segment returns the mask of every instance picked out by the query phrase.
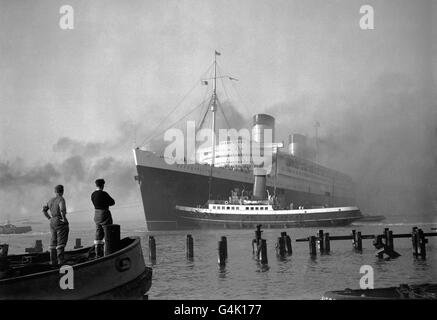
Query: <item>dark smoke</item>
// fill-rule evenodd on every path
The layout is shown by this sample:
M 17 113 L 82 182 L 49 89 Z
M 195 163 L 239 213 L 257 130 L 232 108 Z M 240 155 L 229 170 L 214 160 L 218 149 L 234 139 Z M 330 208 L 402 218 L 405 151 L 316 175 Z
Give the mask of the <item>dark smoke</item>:
M 319 155 L 321 163 L 329 167 L 335 168 L 352 176 L 356 184 L 356 192 L 358 204 L 366 213 L 415 217 L 435 215 L 436 187 L 436 142 L 437 106 L 432 103 L 430 92 L 415 84 L 408 76 L 401 74 L 386 74 L 381 77 L 361 95 L 335 96 L 326 97 L 325 101 L 330 101 L 323 106 L 314 104 L 304 97 L 287 105 L 277 105 L 267 111 L 277 118 L 277 137 L 288 142 L 287 135 L 292 132 L 301 132 L 313 138 L 308 141 L 314 148 L 315 120 L 322 124 L 319 130 Z

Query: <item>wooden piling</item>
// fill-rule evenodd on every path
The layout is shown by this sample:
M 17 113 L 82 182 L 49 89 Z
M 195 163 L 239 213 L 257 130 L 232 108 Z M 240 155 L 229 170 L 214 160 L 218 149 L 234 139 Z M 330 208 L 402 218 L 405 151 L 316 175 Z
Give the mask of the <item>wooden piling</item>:
M 383 251 L 384 245 L 382 239 L 383 236 L 381 235 L 377 235 L 376 239 L 374 241 L 374 245 L 378 251 L 377 252 L 377 257 L 379 258 L 383 258 Z
M 352 244 L 354 249 L 356 249 L 356 230 L 352 230 Z
M 260 247 L 259 259 L 262 264 L 266 264 L 268 263 L 267 252 L 267 241 L 265 239 L 261 239 L 260 243 L 261 249 Z
M 413 226 L 411 235 L 412 245 L 413 255 L 414 257 L 418 257 L 419 253 L 418 242 L 418 228 Z
M 316 238 L 315 236 L 311 236 L 310 238 L 309 236 L 309 247 L 310 255 L 312 256 L 316 256 L 317 254 L 316 242 Z
M 418 235 L 418 252 L 421 257 L 421 258 L 425 259 L 426 257 L 426 244 L 428 241 L 425 237 L 424 233 L 422 229 L 419 229 L 417 233 Z
M 393 231 L 390 230 L 387 235 L 388 236 L 387 243 L 387 244 L 391 250 L 394 250 L 394 244 Z
M 292 244 L 290 236 L 286 235 L 285 239 L 286 243 L 287 253 L 288 255 L 292 255 Z
M 225 243 L 221 240 L 219 241 L 218 242 L 218 263 L 220 267 L 224 267 L 226 264 L 225 247 Z
M 193 238 L 189 233 L 186 238 L 186 255 L 188 259 L 193 259 L 194 255 L 193 248 Z
M 319 247 L 319 251 L 322 253 L 326 252 L 325 251 L 324 242 L 324 234 L 323 230 L 319 230 L 318 233 L 318 237 L 317 242 Z
M 221 240 L 223 243 L 224 256 L 227 261 L 228 255 L 227 239 L 226 236 L 222 236 L 221 239 Z
M 362 251 L 362 236 L 360 231 L 356 233 L 355 238 L 356 236 L 356 242 L 355 240 L 356 247 L 354 248 L 358 251 Z
M 120 244 L 120 225 L 116 224 L 110 224 L 112 225 L 107 225 L 103 226 L 105 237 L 104 252 L 104 256 L 109 255 L 119 250 Z
M 152 262 L 156 261 L 156 242 L 154 237 L 153 236 L 149 236 L 149 257 Z
M 324 236 L 324 249 L 325 253 L 329 253 L 330 251 L 330 237 L 329 233 L 325 233 Z
M 255 238 L 257 246 L 260 245 L 261 238 L 263 230 L 262 232 L 261 227 L 263 225 L 257 225 L 256 228 L 255 234 Z
M 75 244 L 74 249 L 79 249 L 83 247 L 81 244 L 81 238 L 76 238 L 75 240 Z
M 278 236 L 276 248 L 277 253 L 280 257 L 284 257 L 286 253 L 285 241 L 285 237 L 283 236 L 279 237 Z

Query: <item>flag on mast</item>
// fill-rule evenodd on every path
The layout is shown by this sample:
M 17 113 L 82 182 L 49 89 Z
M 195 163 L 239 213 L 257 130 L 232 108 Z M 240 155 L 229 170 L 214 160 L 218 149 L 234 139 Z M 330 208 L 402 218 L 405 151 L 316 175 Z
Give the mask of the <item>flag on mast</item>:
M 216 51 L 215 50 L 215 55 L 221 56 L 220 55 L 222 54 L 220 52 Z

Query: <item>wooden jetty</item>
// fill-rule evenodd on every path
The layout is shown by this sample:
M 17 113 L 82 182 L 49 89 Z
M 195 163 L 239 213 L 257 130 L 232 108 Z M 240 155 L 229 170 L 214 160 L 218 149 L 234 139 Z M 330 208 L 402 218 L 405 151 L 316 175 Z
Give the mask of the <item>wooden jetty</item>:
M 94 246 L 65 252 L 65 263 L 61 266 L 50 264 L 50 253 L 46 252 L 15 255 L 7 255 L 7 247 L 5 251 L 2 246 L 0 261 L 0 299 L 12 300 L 47 300 L 108 299 L 141 299 L 151 286 L 152 276 L 152 269 L 145 266 L 139 237 L 128 237 L 120 240 L 119 226 L 111 225 L 105 234 L 105 256 L 96 258 Z M 62 286 L 62 277 L 67 275 L 66 267 L 71 267 L 73 277 L 67 288 Z
M 383 258 L 384 254 L 389 256 L 391 258 L 395 258 L 401 255 L 394 250 L 394 239 L 401 238 L 412 238 L 413 253 L 414 257 L 420 257 L 424 259 L 426 258 L 426 245 L 428 241 L 427 237 L 437 236 L 437 232 L 426 233 L 416 227 L 413 227 L 412 232 L 405 234 L 394 234 L 389 228 L 385 228 L 383 233 L 378 235 L 370 234 L 364 235 L 354 229 L 350 235 L 334 236 L 330 236 L 329 233 L 325 233 L 321 229 L 316 236 L 308 236 L 310 237 L 296 239 L 296 242 L 309 242 L 309 247 L 310 255 L 315 256 L 317 253 L 316 246 L 317 242 L 321 253 L 326 253 L 330 251 L 331 247 L 330 242 L 338 240 L 352 240 L 352 244 L 354 249 L 359 252 L 363 251 L 362 241 L 368 239 L 374 240 L 373 244 L 377 250 L 376 255 L 381 258 Z
M 425 284 L 411 285 L 403 284 L 397 287 L 393 287 L 369 289 L 356 289 L 358 290 L 347 289 L 339 291 L 329 291 L 324 294 L 321 299 L 324 300 L 387 300 L 410 299 L 429 299 L 433 300 L 437 299 L 437 284 Z

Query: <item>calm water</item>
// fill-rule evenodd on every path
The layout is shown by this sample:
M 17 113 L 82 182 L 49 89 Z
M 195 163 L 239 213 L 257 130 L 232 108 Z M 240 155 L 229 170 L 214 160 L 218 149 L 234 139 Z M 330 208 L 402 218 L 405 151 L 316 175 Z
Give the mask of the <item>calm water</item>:
M 437 237 L 429 238 L 426 261 L 413 259 L 410 239 L 395 239 L 395 248 L 402 256 L 393 260 L 380 260 L 376 258 L 372 240 L 363 240 L 363 253 L 355 253 L 352 249 L 351 241 L 331 241 L 331 254 L 310 258 L 307 242 L 296 243 L 294 239 L 315 235 L 318 229 L 313 228 L 287 229 L 265 229 L 262 237 L 267 239 L 268 253 L 268 267 L 262 267 L 253 259 L 251 242 L 254 237 L 254 230 L 203 230 L 160 232 L 146 232 L 144 221 L 120 223 L 122 227 L 122 236 L 132 235 L 141 237 L 146 264 L 153 266 L 153 282 L 149 295 L 149 299 L 320 299 L 323 293 L 330 290 L 339 290 L 347 288 L 359 288 L 359 281 L 362 276 L 359 272 L 361 265 L 371 265 L 374 269 L 375 287 L 396 286 L 402 283 L 412 284 L 416 283 L 433 282 L 437 283 L 437 262 L 436 253 Z M 34 230 L 31 234 L 0 236 L 0 243 L 10 243 L 10 253 L 24 253 L 24 248 L 33 246 L 36 239 L 42 239 L 46 250 L 49 243 L 47 224 L 33 225 Z M 94 235 L 92 221 L 86 224 L 70 222 L 70 234 L 69 247 L 73 247 L 75 238 L 82 238 L 82 245 L 91 245 Z M 332 235 L 349 235 L 353 228 L 366 234 L 381 234 L 386 224 L 369 224 L 344 228 L 324 228 Z M 282 260 L 277 257 L 275 251 L 275 241 L 282 230 L 292 237 L 293 255 Z M 228 263 L 224 269 L 220 269 L 217 264 L 217 242 L 221 236 L 226 236 L 228 243 Z M 427 233 L 437 224 L 418 224 L 400 223 L 386 225 L 396 233 L 409 233 L 414 224 L 420 227 Z M 155 236 L 157 247 L 157 260 L 155 264 L 150 263 L 147 245 L 149 235 Z M 186 234 L 192 234 L 194 241 L 194 261 L 186 260 L 185 243 Z

